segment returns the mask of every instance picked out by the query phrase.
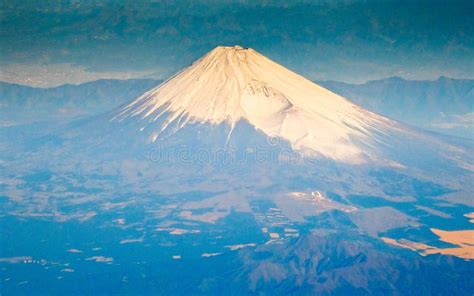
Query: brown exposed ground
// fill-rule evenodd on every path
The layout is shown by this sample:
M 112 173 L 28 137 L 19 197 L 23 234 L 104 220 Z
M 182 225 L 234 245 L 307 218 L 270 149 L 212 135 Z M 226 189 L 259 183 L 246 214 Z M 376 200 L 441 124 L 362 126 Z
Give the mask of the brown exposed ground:
M 455 247 L 449 248 L 439 248 L 420 243 L 414 242 L 404 239 L 397 240 L 385 237 L 380 238 L 387 243 L 399 247 L 408 249 L 419 252 L 422 256 L 433 254 L 451 255 L 468 260 L 474 259 L 474 230 L 446 231 L 432 228 L 431 231 L 438 236 L 440 240 L 455 245 Z

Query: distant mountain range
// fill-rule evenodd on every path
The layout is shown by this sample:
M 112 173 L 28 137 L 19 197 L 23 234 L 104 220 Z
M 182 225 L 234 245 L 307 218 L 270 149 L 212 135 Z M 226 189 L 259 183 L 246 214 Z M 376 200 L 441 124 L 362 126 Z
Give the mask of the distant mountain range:
M 68 84 L 52 88 L 38 88 L 2 82 L 0 82 L 0 126 L 4 126 L 46 121 L 73 119 L 81 117 L 93 115 L 105 112 L 137 96 L 162 82 L 150 79 L 112 80 L 99 80 L 77 85 L 70 85 Z
M 442 77 L 433 81 L 417 81 L 407 80 L 397 77 L 394 77 L 360 84 L 351 84 L 333 81 L 318 81 L 319 84 L 349 99 L 367 109 L 388 117 L 425 129 L 446 134 L 474 138 L 474 80 L 453 79 Z M 12 125 L 43 121 L 64 120 L 103 113 L 128 101 L 162 82 L 158 80 L 146 79 L 133 79 L 131 80 L 99 80 L 78 85 L 67 85 L 51 88 L 36 88 L 8 83 L 0 82 L 0 126 Z
M 425 129 L 465 137 L 474 137 L 474 80 L 453 79 L 442 77 L 433 81 L 417 81 L 407 80 L 397 77 L 373 81 L 362 84 L 350 84 L 332 81 L 320 81 L 319 84 L 349 99 L 367 109 L 382 115 Z

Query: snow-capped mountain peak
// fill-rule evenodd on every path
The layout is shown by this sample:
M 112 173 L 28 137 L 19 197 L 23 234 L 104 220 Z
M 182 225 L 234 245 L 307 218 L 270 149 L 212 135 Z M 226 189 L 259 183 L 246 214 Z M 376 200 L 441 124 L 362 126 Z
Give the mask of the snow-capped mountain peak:
M 396 127 L 397 123 L 360 108 L 344 98 L 287 69 L 252 49 L 238 46 L 225 47 L 219 46 L 157 87 L 149 91 L 122 108 L 114 119 L 121 120 L 131 117 L 137 118 L 147 123 L 146 131 L 150 131 L 151 141 L 156 140 L 158 134 L 172 123 L 182 127 L 189 123 L 229 124 L 232 128 L 240 120 L 246 120 L 258 130 L 269 136 L 277 136 L 289 142 L 295 150 L 307 152 L 344 162 L 359 163 L 374 157 L 372 147 L 375 138 L 374 131 L 382 132 Z M 158 126 L 152 124 L 166 115 L 165 124 Z

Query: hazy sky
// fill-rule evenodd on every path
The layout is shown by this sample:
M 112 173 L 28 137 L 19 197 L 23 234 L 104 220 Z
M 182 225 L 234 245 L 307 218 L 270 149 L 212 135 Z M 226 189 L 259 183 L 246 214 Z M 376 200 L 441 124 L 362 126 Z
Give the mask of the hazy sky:
M 1 80 L 41 86 L 75 83 L 102 78 L 121 78 L 142 77 L 165 78 L 218 45 L 240 45 L 253 48 L 291 69 L 315 80 L 332 80 L 358 82 L 398 75 L 410 79 L 435 79 L 442 75 L 457 78 L 474 78 L 474 30 L 473 21 L 474 1 L 413 1 L 260 1 L 200 1 L 42 1 L 20 1 L 2 0 L 0 6 Z

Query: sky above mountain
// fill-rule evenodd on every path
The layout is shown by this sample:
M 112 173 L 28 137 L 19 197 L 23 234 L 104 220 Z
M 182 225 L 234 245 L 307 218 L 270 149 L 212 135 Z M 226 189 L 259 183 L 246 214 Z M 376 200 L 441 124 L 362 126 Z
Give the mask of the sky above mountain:
M 442 75 L 457 78 L 474 78 L 474 28 L 471 15 L 474 10 L 473 1 L 293 1 L 289 4 L 284 1 L 233 1 L 53 1 L 15 1 L 7 0 L 0 3 L 0 80 L 44 87 L 68 83 L 76 83 L 103 78 L 166 78 L 218 45 L 239 45 L 253 48 L 281 64 L 314 80 L 338 80 L 352 83 L 392 76 L 399 76 L 409 79 L 435 79 Z

